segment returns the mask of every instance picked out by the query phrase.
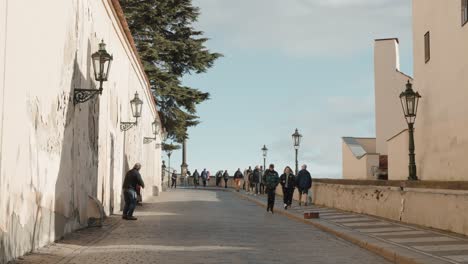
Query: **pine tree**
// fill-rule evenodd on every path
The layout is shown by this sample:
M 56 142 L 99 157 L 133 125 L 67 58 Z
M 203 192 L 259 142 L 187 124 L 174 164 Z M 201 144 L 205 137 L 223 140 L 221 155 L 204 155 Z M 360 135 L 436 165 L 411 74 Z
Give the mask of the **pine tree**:
M 187 127 L 196 126 L 199 122 L 199 118 L 196 114 L 196 106 L 209 98 L 209 93 L 203 92 L 192 87 L 182 86 L 180 79 L 186 74 L 197 74 L 206 72 L 208 68 L 212 67 L 215 60 L 223 55 L 211 52 L 204 46 L 208 39 L 203 37 L 203 32 L 194 29 L 193 24 L 197 19 L 200 13 L 199 8 L 193 6 L 191 0 L 120 0 L 138 51 L 141 58 L 160 112 L 163 124 L 168 132 L 168 137 L 180 143 L 188 137 L 187 132 Z

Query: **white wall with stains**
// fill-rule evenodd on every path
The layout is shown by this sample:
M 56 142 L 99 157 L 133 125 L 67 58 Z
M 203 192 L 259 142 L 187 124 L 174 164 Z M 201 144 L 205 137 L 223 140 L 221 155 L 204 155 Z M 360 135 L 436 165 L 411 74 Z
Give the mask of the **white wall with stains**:
M 124 173 L 136 162 L 141 162 L 143 167 L 141 172 L 147 186 L 143 193 L 144 198 L 151 196 L 153 187 L 160 188 L 161 149 L 155 147 L 155 142 L 143 145 L 143 137 L 152 137 L 151 124 L 158 116 L 142 69 L 119 20 L 112 2 L 108 0 L 53 0 L 45 1 L 5 0 L 0 2 L 0 192 L 0 264 L 61 237 L 68 232 L 87 225 L 88 217 L 88 201 L 92 196 L 102 203 L 106 213 L 118 213 L 121 209 L 121 186 Z M 108 83 L 104 82 L 104 90 L 102 95 L 82 104 L 73 105 L 73 88 L 94 88 L 98 85 L 93 78 L 90 55 L 96 51 L 102 38 L 107 44 L 107 49 L 114 57 Z M 126 132 L 120 131 L 119 122 L 133 120 L 129 103 L 137 91 L 144 103 L 142 116 L 137 125 Z M 160 134 L 156 143 L 160 143 Z

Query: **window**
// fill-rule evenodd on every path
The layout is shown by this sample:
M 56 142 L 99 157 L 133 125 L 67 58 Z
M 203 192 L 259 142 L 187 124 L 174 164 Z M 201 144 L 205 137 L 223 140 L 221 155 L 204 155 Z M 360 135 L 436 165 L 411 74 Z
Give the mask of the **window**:
M 424 45 L 425 57 L 425 61 L 426 63 L 429 62 L 430 58 L 430 32 L 428 31 L 424 36 Z
M 461 9 L 462 13 L 461 12 L 462 19 L 462 26 L 464 26 L 468 21 L 468 0 L 461 0 L 462 2 L 462 11 Z

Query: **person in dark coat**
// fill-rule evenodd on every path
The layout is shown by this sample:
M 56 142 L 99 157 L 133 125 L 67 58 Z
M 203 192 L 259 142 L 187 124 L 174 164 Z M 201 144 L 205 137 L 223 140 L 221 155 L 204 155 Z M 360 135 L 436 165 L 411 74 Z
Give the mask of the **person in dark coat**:
M 276 188 L 279 183 L 279 178 L 278 174 L 274 169 L 274 165 L 270 163 L 269 169 L 265 171 L 264 175 L 265 179 L 265 185 L 268 196 L 267 212 L 270 211 L 273 215 L 273 211 L 275 200 L 275 196 Z
M 301 207 L 302 203 L 302 197 L 304 193 L 305 199 L 304 205 L 307 206 L 308 200 L 308 192 L 312 185 L 312 178 L 310 174 L 307 170 L 307 166 L 304 164 L 299 172 L 297 176 L 296 183 L 299 193 L 299 204 Z
M 199 179 L 200 175 L 198 171 L 196 170 L 198 169 L 196 169 L 193 174 L 193 180 L 195 188 L 197 188 L 197 187 L 199 184 Z
M 284 205 L 284 209 L 287 210 L 287 208 L 291 206 L 296 182 L 296 178 L 292 172 L 292 169 L 288 166 L 284 169 L 284 173 L 283 173 L 280 178 L 280 182 L 282 186 L 283 196 Z
M 203 184 L 204 187 L 206 187 L 207 178 L 208 178 L 207 170 L 205 169 L 204 168 L 201 174 L 201 177 Z
M 126 173 L 123 184 L 123 192 L 125 203 L 123 210 L 122 218 L 126 220 L 136 220 L 138 219 L 132 215 L 135 209 L 137 201 L 137 192 L 136 194 L 137 184 L 142 188 L 146 187 L 139 172 L 141 168 L 141 163 L 136 163 L 132 169 Z
M 252 175 L 251 180 L 252 189 L 254 189 L 255 195 L 258 195 L 259 191 L 260 173 L 260 169 L 257 165 L 253 171 Z
M 244 177 L 241 171 L 240 172 L 240 168 L 237 168 L 239 169 L 235 172 L 234 177 L 236 191 L 239 192 L 241 184 L 241 181 L 243 178 Z
M 227 171 L 228 170 L 225 170 L 223 176 L 223 177 L 225 184 L 225 188 L 227 188 L 227 184 L 229 179 L 229 175 Z
M 177 175 L 175 170 L 174 170 L 171 177 L 172 185 L 171 183 L 171 188 L 174 188 L 172 187 L 176 188 L 177 186 Z

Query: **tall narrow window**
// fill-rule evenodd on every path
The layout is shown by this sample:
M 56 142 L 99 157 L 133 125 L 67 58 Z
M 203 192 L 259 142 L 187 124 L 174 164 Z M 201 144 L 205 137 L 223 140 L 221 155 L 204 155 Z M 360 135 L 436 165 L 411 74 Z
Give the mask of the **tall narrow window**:
M 430 32 L 428 31 L 424 36 L 424 45 L 425 57 L 425 61 L 426 63 L 429 62 L 430 58 Z
M 468 21 L 468 0 L 461 0 L 462 4 L 462 11 L 461 9 L 462 13 L 462 26 L 464 26 Z

